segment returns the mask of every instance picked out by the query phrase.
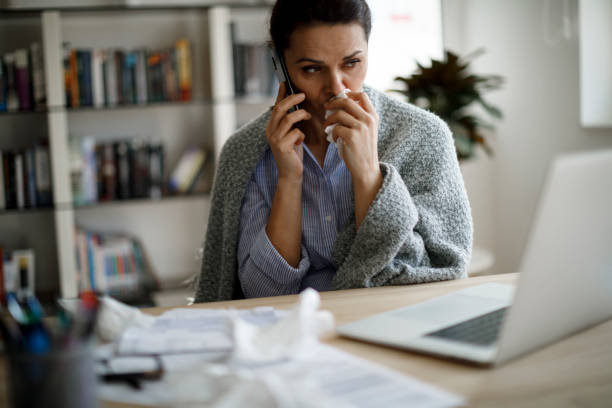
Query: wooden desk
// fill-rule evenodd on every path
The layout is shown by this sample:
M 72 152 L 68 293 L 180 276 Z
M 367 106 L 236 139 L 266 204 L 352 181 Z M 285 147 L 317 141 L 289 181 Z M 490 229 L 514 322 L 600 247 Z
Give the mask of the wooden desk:
M 612 407 L 612 319 L 595 327 L 496 368 L 481 368 L 395 349 L 355 341 L 334 335 L 325 342 L 345 351 L 467 397 L 470 406 L 479 407 Z M 334 314 L 337 324 L 347 323 L 370 315 L 426 300 L 452 291 L 487 282 L 512 283 L 517 281 L 518 274 L 486 276 L 454 281 L 409 286 L 362 289 L 322 293 L 322 308 L 330 311 Z M 213 308 L 249 308 L 259 306 L 273 306 L 280 309 L 290 308 L 297 300 L 297 296 L 276 297 L 200 304 L 190 307 Z M 153 315 L 161 313 L 168 308 L 155 308 L 145 310 Z M 103 403 L 104 407 L 128 407 L 121 404 Z
M 347 339 L 335 335 L 326 342 L 345 351 L 467 397 L 470 407 L 565 407 L 569 406 L 592 407 L 612 407 L 612 320 L 495 368 L 480 368 L 450 361 Z M 322 308 L 330 311 L 334 314 L 337 324 L 347 323 L 367 316 L 429 299 L 452 291 L 487 282 L 512 283 L 517 282 L 518 274 L 506 274 L 477 277 L 461 280 L 408 286 L 361 289 L 321 293 Z M 273 306 L 280 309 L 289 308 L 297 301 L 297 296 L 283 296 L 193 305 L 192 307 L 221 308 L 249 308 L 259 306 Z M 153 314 L 162 313 L 165 309 L 147 309 Z

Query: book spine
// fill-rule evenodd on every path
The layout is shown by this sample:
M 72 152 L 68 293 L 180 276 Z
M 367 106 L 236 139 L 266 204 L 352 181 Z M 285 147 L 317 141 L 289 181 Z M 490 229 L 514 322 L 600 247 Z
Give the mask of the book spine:
M 52 202 L 51 180 L 49 156 L 49 152 L 48 147 L 40 145 L 35 147 L 35 174 L 37 198 L 37 203 L 41 206 L 50 206 Z
M 0 211 L 5 210 L 6 208 L 5 184 L 4 171 L 4 155 L 1 149 L 0 151 Z M 0 258 L 0 264 L 1 262 L 1 256 Z
M 25 196 L 23 174 L 23 156 L 21 153 L 17 153 L 16 152 L 14 162 L 15 185 L 16 191 L 16 205 L 18 209 L 23 209 L 25 206 Z
M 92 52 L 92 84 L 93 86 L 92 90 L 93 106 L 98 107 L 102 107 L 104 104 L 104 92 L 103 69 L 103 52 L 96 50 Z
M 106 52 L 106 65 L 105 74 L 106 82 L 106 86 L 107 106 L 113 106 L 117 105 L 119 101 L 117 93 L 117 74 L 115 53 L 112 49 Z
M 42 49 L 39 43 L 33 43 L 30 47 L 32 82 L 33 104 L 36 109 L 41 109 L 45 107 L 46 103 L 46 93 L 44 69 L 44 61 Z
M 83 186 L 82 184 L 83 198 L 85 203 L 94 203 L 98 201 L 97 188 L 97 172 L 96 165 L 95 142 L 93 137 L 85 137 L 82 142 L 83 171 L 82 180 Z
M 137 102 L 140 104 L 146 104 L 148 100 L 147 72 L 146 54 L 146 50 L 139 50 L 137 53 L 136 78 L 137 92 Z
M 15 62 L 16 84 L 20 110 L 25 111 L 32 110 L 30 75 L 29 67 L 28 50 L 26 49 L 20 49 L 15 51 Z
M 177 55 L 178 67 L 179 88 L 180 92 L 180 99 L 184 101 L 191 100 L 192 94 L 192 70 L 191 47 L 190 42 L 186 39 L 181 39 L 176 42 L 175 46 Z
M 93 94 L 92 71 L 92 50 L 81 50 L 80 52 L 82 71 L 82 75 L 81 75 L 83 87 L 80 89 L 83 89 L 83 95 L 81 99 L 83 103 L 83 106 L 93 106 Z
M 106 195 L 103 174 L 104 148 L 104 146 L 100 144 L 96 144 L 94 148 L 95 162 L 96 189 L 97 193 L 97 200 L 101 202 Z
M 79 74 L 78 53 L 76 49 L 71 49 L 69 57 L 69 67 L 70 89 L 70 95 L 71 107 L 76 108 L 80 106 L 80 99 L 79 78 Z
M 28 194 L 30 206 L 34 208 L 38 206 L 36 190 L 36 184 L 35 161 L 35 151 L 32 147 L 26 151 L 26 171 L 28 183 Z
M 102 167 L 101 169 L 104 187 L 104 195 L 100 198 L 105 201 L 116 199 L 117 184 L 116 180 L 117 176 L 116 165 L 113 145 L 109 143 L 103 145 L 103 154 Z
M 5 283 L 4 262 L 3 249 L 1 245 L 0 248 L 0 303 L 2 306 L 6 306 L 6 300 Z
M 4 55 L 4 60 L 6 71 L 7 90 L 6 103 L 6 110 L 10 112 L 18 111 L 19 107 L 19 99 L 17 91 L 15 60 L 15 53 L 8 53 Z
M 65 91 L 65 101 L 66 107 L 71 107 L 72 105 L 71 75 L 71 71 L 70 60 L 71 51 L 68 43 L 64 43 L 62 47 L 63 55 L 63 74 Z
M 7 111 L 7 81 L 8 83 L 6 69 L 3 57 L 0 57 L 0 111 Z
M 123 92 L 124 85 L 123 80 L 124 80 L 123 76 L 124 64 L 124 52 L 120 50 L 116 50 L 114 53 L 115 65 L 116 90 L 117 99 L 117 103 L 120 104 L 126 103 Z
M 97 289 L 96 285 L 95 274 L 95 266 L 93 244 L 94 246 L 93 238 L 93 234 L 89 233 L 86 233 L 87 251 L 87 257 L 89 277 L 90 287 L 92 291 Z
M 136 87 L 136 67 L 137 57 L 136 53 L 132 52 L 126 53 L 124 58 L 123 77 L 123 94 L 124 102 L 130 104 L 134 104 L 137 102 Z
M 122 199 L 126 199 L 130 198 L 131 177 L 130 172 L 130 158 L 129 145 L 127 141 L 122 141 L 115 144 L 115 153 L 117 169 L 117 198 Z
M 162 197 L 163 191 L 163 146 L 160 144 L 155 144 L 150 146 L 149 147 L 149 177 L 150 181 L 149 196 L 151 198 L 158 199 Z
M 27 249 L 25 250 L 13 251 L 12 255 L 15 269 L 16 267 L 18 284 L 17 288 L 21 296 L 33 295 L 35 291 L 35 255 L 33 249 Z

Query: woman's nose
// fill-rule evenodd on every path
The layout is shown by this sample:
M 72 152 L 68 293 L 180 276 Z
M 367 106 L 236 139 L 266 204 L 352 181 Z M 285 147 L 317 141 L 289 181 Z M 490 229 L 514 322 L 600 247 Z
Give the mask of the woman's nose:
M 331 71 L 329 77 L 329 88 L 331 92 L 333 95 L 337 95 L 342 92 L 345 88 L 342 76 L 340 72 L 335 72 Z

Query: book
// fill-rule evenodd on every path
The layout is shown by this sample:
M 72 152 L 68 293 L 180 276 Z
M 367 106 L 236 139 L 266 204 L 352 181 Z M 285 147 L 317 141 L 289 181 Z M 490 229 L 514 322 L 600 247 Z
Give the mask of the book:
M 6 70 L 4 62 L 4 58 L 0 58 L 0 111 L 7 111 L 7 77 Z
M 4 63 L 6 74 L 6 110 L 10 112 L 18 111 L 19 107 L 19 99 L 17 91 L 16 73 L 15 66 L 15 57 L 14 53 L 8 53 L 4 55 Z
M 75 233 L 75 252 L 77 259 L 77 273 L 80 290 L 93 290 L 110 295 L 125 301 L 141 301 L 149 296 L 159 285 L 140 243 L 136 238 L 119 233 L 100 233 L 76 228 Z
M 151 198 L 158 199 L 162 197 L 163 191 L 164 170 L 163 149 L 163 145 L 159 144 L 152 144 L 149 149 L 149 164 L 150 184 L 149 197 Z
M 135 54 L 131 52 L 126 52 L 124 55 L 123 66 L 121 71 L 122 79 L 122 93 L 123 103 L 128 104 L 132 104 L 136 103 L 135 86 L 135 71 L 137 59 Z
M 4 307 L 6 304 L 5 281 L 4 266 L 3 246 L 0 246 L 0 302 Z
M 13 293 L 17 292 L 18 286 L 16 266 L 13 259 L 12 255 L 6 252 L 2 258 L 4 278 L 4 287 L 5 295 L 8 293 Z
M 181 100 L 186 101 L 191 100 L 192 94 L 192 71 L 191 48 L 190 42 L 187 39 L 183 38 L 176 41 L 175 45 L 177 57 L 178 81 L 179 85 L 180 97 Z
M 94 137 L 85 137 L 82 141 L 81 145 L 83 162 L 82 177 L 82 199 L 85 204 L 94 203 L 98 201 L 98 189 L 97 174 L 98 172 L 96 160 L 96 143 Z
M 14 184 L 16 191 L 16 207 L 19 209 L 23 209 L 25 206 L 25 188 L 23 174 L 23 153 L 16 153 L 14 157 L 14 164 L 15 184 Z
M 78 74 L 79 70 L 78 53 L 76 49 L 70 50 L 69 59 L 69 71 L 70 93 L 70 107 L 76 108 L 80 106 L 80 99 L 79 78 Z
M 30 79 L 29 57 L 27 49 L 19 49 L 14 52 L 15 60 L 15 83 L 17 90 L 19 110 L 25 111 L 32 110 L 31 88 Z
M 106 102 L 107 106 L 116 106 L 119 102 L 118 91 L 116 60 L 114 50 L 110 50 L 105 53 L 104 63 L 105 65 L 104 74 Z
M 33 208 L 38 206 L 36 186 L 35 163 L 35 152 L 34 148 L 26 149 L 25 156 L 26 165 L 25 167 L 26 169 L 24 177 L 26 178 L 27 182 L 27 189 L 28 205 Z
M 0 211 L 6 209 L 5 187 L 4 172 L 3 157 L 3 153 L 1 149 L 0 151 Z M 0 264 L 1 262 L 1 256 L 0 258 Z
M 17 287 L 17 291 L 20 298 L 31 295 L 34 295 L 35 289 L 35 260 L 34 251 L 31 249 L 26 249 L 22 250 L 17 250 L 12 252 L 14 267 L 16 271 Z
M 30 48 L 31 74 L 31 81 L 33 101 L 33 107 L 36 109 L 43 109 L 46 105 L 46 89 L 45 84 L 44 61 L 42 49 L 39 43 L 31 43 Z
M 48 146 L 42 145 L 36 145 L 34 148 L 34 175 L 36 186 L 37 204 L 40 206 L 50 206 L 52 203 L 52 196 L 51 173 Z
M 190 147 L 182 155 L 172 173 L 169 182 L 169 187 L 171 192 L 184 194 L 191 192 L 192 189 L 196 182 L 198 177 L 202 171 L 207 155 L 205 150 L 197 147 Z
M 131 167 L 130 163 L 131 159 L 131 151 L 129 142 L 125 141 L 120 141 L 115 144 L 115 160 L 117 173 L 117 193 L 116 195 L 118 199 L 127 199 L 131 197 Z
M 104 55 L 103 51 L 92 51 L 92 70 L 92 90 L 93 106 L 98 107 L 98 108 L 104 106 L 105 102 L 104 88 L 103 71 L 103 59 Z
M 149 156 L 149 145 L 141 140 L 135 140 L 132 142 L 131 173 L 131 179 L 132 183 L 131 190 L 131 198 L 144 198 L 149 196 L 150 185 Z
M 146 50 L 142 49 L 137 51 L 136 74 L 137 103 L 142 104 L 146 104 L 148 100 L 147 71 L 147 64 L 146 60 L 147 56 Z
M 124 93 L 124 81 L 125 79 L 123 75 L 125 60 L 125 53 L 121 50 L 115 50 L 113 54 L 115 71 L 114 73 L 116 80 L 116 87 L 117 103 L 120 104 L 129 103 L 125 100 Z
M 100 170 L 103 182 L 103 189 L 101 193 L 101 200 L 106 201 L 113 200 L 117 198 L 116 168 L 116 164 L 113 144 L 109 143 L 103 144 L 103 151 L 102 166 Z
M 6 209 L 13 209 L 17 207 L 17 193 L 16 186 L 15 173 L 14 154 L 9 151 L 3 153 L 3 171 L 4 175 L 5 195 Z
M 93 94 L 92 71 L 92 50 L 81 50 L 77 52 L 79 64 L 78 65 L 79 69 L 78 78 L 79 76 L 80 102 L 81 106 L 93 106 Z

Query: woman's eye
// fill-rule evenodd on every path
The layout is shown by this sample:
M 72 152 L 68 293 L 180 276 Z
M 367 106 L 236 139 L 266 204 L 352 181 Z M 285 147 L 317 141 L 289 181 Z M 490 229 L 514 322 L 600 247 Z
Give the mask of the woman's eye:
M 315 66 L 306 66 L 301 68 L 303 69 L 302 70 L 307 73 L 314 73 L 319 71 L 320 69 L 319 67 Z
M 357 65 L 360 61 L 359 59 L 352 59 L 354 60 L 350 60 L 345 64 L 349 67 L 353 67 Z

